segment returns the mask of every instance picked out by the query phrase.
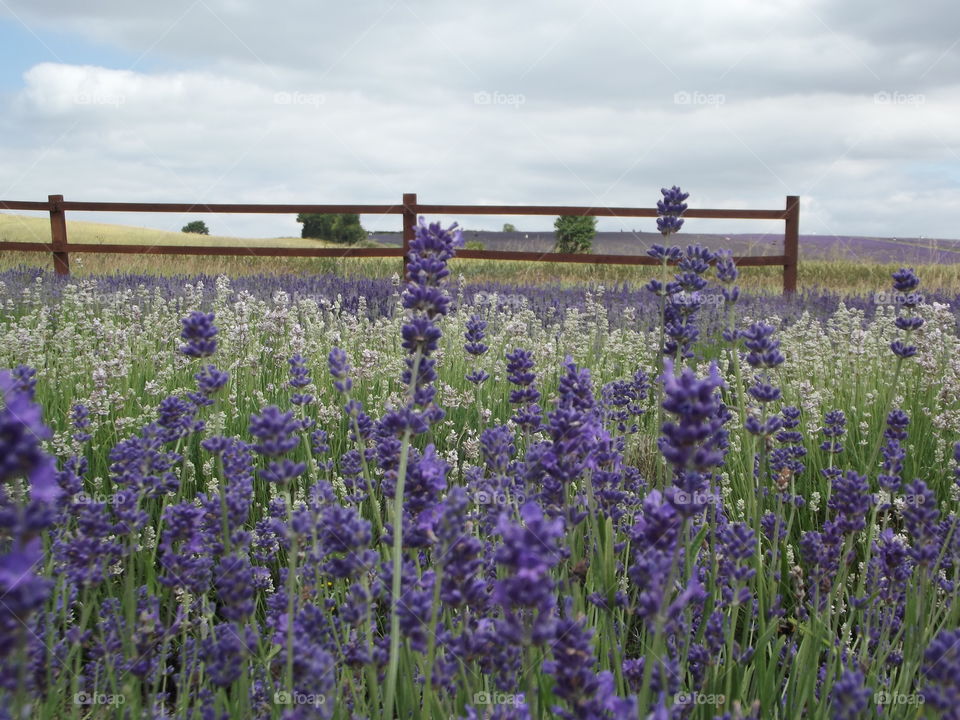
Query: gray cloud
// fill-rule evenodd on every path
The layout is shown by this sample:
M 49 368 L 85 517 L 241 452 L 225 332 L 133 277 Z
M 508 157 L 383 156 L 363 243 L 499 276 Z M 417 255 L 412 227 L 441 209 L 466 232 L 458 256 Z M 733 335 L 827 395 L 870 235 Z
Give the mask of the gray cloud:
M 0 115 L 0 196 L 33 199 L 56 191 L 77 199 L 239 201 L 394 202 L 403 191 L 419 191 L 422 201 L 652 205 L 662 184 L 689 187 L 693 206 L 780 207 L 786 193 L 803 196 L 803 232 L 960 236 L 960 205 L 955 194 L 960 157 L 960 133 L 954 120 L 960 107 L 960 45 L 950 36 L 960 12 L 940 0 L 926 0 L 907 9 L 848 2 L 695 3 L 664 5 L 612 1 L 457 4 L 428 0 L 405 0 L 327 4 L 290 2 L 268 5 L 240 0 L 184 0 L 148 5 L 106 0 L 78 5 L 60 0 L 7 0 L 7 7 L 37 32 L 56 27 L 145 59 L 130 68 L 77 67 L 37 57 Z M 290 218 L 216 218 L 238 232 L 269 235 L 297 232 Z M 690 223 L 707 231 L 778 230 L 779 225 Z M 397 220 L 368 220 L 370 227 L 392 227 Z

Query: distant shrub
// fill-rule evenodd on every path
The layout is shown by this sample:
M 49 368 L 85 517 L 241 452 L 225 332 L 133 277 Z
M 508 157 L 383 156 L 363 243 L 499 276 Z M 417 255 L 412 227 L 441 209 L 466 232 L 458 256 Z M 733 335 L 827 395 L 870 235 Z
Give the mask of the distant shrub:
M 505 223 L 503 226 L 502 231 L 505 232 L 516 232 L 516 227 L 511 223 Z
M 182 233 L 189 233 L 209 235 L 209 230 L 204 221 L 200 220 L 196 220 L 188 223 L 182 227 Z
M 464 249 L 469 250 L 475 250 L 482 251 L 486 249 L 484 243 L 480 241 L 476 240 L 473 240 L 465 242 Z
M 321 239 L 343 244 L 354 244 L 367 238 L 367 232 L 361 227 L 359 214 L 318 214 L 302 213 L 297 215 L 297 222 L 303 224 L 302 233 L 303 238 Z
M 559 216 L 555 222 L 555 242 L 554 251 L 562 253 L 590 253 L 592 246 L 592 241 L 596 233 L 597 218 L 590 216 Z

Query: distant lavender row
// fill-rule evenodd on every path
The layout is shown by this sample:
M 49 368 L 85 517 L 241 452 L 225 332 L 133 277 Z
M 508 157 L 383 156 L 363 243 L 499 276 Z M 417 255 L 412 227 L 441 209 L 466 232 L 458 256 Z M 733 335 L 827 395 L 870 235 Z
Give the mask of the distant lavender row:
M 543 320 L 558 319 L 570 309 L 586 310 L 588 293 L 601 301 L 608 312 L 611 326 L 649 330 L 657 326 L 658 316 L 655 299 L 640 287 L 621 284 L 598 288 L 466 283 L 461 286 L 463 303 L 473 305 L 495 302 L 502 308 L 517 308 L 524 304 Z M 318 274 L 314 275 L 254 275 L 231 278 L 233 295 L 246 292 L 260 300 L 269 300 L 279 292 L 286 292 L 293 302 L 309 298 L 320 304 L 337 302 L 343 312 L 356 315 L 363 297 L 367 316 L 371 319 L 391 316 L 395 310 L 399 286 L 395 280 Z M 741 317 L 754 318 L 777 316 L 788 326 L 801 317 L 804 311 L 821 320 L 832 316 L 842 302 L 849 308 L 863 311 L 865 323 L 873 319 L 879 304 L 889 302 L 880 288 L 879 295 L 852 295 L 827 291 L 806 291 L 793 296 L 743 294 L 738 305 Z M 123 274 L 88 277 L 104 295 L 145 287 L 152 295 L 159 294 L 168 300 L 183 297 L 187 285 L 201 285 L 205 302 L 212 303 L 216 288 L 216 277 L 207 275 L 158 277 L 150 275 Z M 79 279 L 66 280 L 50 272 L 31 268 L 20 268 L 0 272 L 0 296 L 18 299 L 26 288 L 36 288 L 48 302 L 56 302 L 65 284 Z M 708 336 L 719 332 L 723 325 L 722 299 L 713 302 L 710 288 L 704 290 L 703 329 Z M 924 301 L 946 304 L 960 321 L 960 295 L 926 291 Z M 633 320 L 623 310 L 634 308 Z M 459 299 L 455 292 L 454 307 Z
M 808 259 L 840 259 L 869 262 L 919 264 L 960 262 L 960 241 L 928 238 L 890 238 L 823 235 L 801 235 L 800 240 L 801 257 Z M 771 232 L 745 234 L 685 233 L 686 242 L 701 245 L 712 250 L 728 249 L 737 255 L 776 255 L 783 252 L 783 223 L 776 222 L 777 228 Z M 554 233 L 547 231 L 521 232 L 464 231 L 464 240 L 482 243 L 488 250 L 550 252 L 554 245 Z M 659 232 L 640 232 L 628 230 L 621 232 L 598 232 L 593 241 L 593 253 L 644 255 L 652 244 L 662 239 Z M 370 238 L 387 244 L 398 245 L 402 242 L 400 233 L 374 233 Z

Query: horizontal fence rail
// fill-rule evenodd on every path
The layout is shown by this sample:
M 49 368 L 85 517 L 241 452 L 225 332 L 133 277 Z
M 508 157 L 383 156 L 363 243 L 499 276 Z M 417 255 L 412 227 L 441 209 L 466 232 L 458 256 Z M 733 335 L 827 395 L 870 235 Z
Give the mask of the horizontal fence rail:
M 453 205 L 419 204 L 415 193 L 404 193 L 401 205 L 339 204 L 212 204 L 97 202 L 65 201 L 62 195 L 50 195 L 47 202 L 0 201 L 0 210 L 25 210 L 49 212 L 51 224 L 51 243 L 0 242 L 0 251 L 52 252 L 56 273 L 69 275 L 69 253 L 91 253 L 276 257 L 402 257 L 404 275 L 418 215 L 424 214 L 631 217 L 658 217 L 656 208 L 572 206 Z M 67 243 L 66 211 L 79 212 L 108 212 L 272 214 L 338 214 L 401 215 L 403 222 L 403 248 L 317 248 L 169 245 Z M 784 210 L 723 209 L 687 209 L 684 218 L 780 220 L 785 222 L 783 254 L 770 256 L 734 256 L 739 266 L 779 266 L 783 268 L 783 291 L 788 294 L 796 291 L 799 250 L 799 196 L 787 196 Z M 457 251 L 457 258 L 522 261 L 659 266 L 659 260 L 643 255 L 587 254 L 462 249 Z

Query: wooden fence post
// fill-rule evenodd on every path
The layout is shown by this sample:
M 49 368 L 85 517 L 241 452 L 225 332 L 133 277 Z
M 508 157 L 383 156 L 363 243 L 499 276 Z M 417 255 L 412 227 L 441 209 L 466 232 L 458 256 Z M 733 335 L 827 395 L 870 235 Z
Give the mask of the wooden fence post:
M 409 282 L 407 278 L 409 258 L 410 244 L 414 237 L 414 230 L 417 220 L 417 193 L 403 193 L 403 283 Z
M 799 253 L 799 196 L 786 196 L 786 209 L 787 215 L 785 219 L 784 251 L 785 259 L 783 278 L 783 287 L 784 293 L 795 293 L 797 289 Z
M 62 204 L 64 199 L 62 195 L 48 195 L 51 226 L 51 235 L 54 265 L 55 273 L 59 275 L 69 275 L 69 255 L 67 249 L 68 242 L 65 215 Z

